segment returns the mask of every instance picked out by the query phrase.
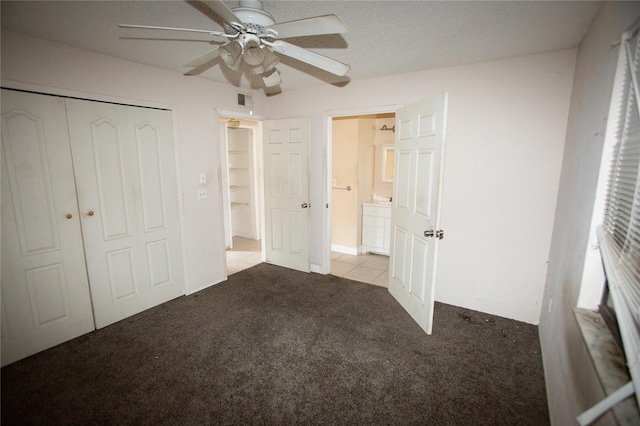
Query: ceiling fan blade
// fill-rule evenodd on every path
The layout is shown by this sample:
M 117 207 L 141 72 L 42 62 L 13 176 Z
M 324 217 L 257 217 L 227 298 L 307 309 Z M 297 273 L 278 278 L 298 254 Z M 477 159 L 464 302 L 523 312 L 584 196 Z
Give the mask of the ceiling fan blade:
M 273 43 L 274 52 L 276 52 L 288 56 L 329 72 L 338 76 L 344 76 L 350 70 L 350 66 L 346 64 L 297 46 L 283 41 L 278 41 Z
M 203 0 L 202 3 L 209 7 L 212 11 L 222 18 L 227 24 L 236 23 L 244 28 L 242 22 L 228 6 L 221 0 Z
M 185 65 L 187 67 L 197 67 L 203 65 L 208 62 L 213 60 L 220 56 L 219 46 L 204 54 Z
M 337 16 L 332 14 L 330 15 L 321 16 L 291 21 L 273 25 L 268 28 L 277 32 L 280 39 L 293 37 L 343 33 L 347 32 L 348 28 L 344 22 Z
M 179 28 L 168 27 L 154 26 L 138 25 L 124 24 L 117 25 L 122 28 L 148 29 L 163 30 L 177 31 L 197 33 L 202 33 L 215 36 L 220 36 L 227 37 L 228 35 L 224 33 L 216 31 L 206 30 L 193 29 Z

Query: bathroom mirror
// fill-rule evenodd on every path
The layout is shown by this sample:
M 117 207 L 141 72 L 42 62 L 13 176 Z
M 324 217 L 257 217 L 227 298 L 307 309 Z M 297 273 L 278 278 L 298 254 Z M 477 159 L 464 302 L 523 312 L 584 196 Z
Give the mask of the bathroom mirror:
M 385 145 L 381 148 L 383 149 L 382 164 L 382 182 L 393 182 L 394 166 L 394 147 L 391 145 Z

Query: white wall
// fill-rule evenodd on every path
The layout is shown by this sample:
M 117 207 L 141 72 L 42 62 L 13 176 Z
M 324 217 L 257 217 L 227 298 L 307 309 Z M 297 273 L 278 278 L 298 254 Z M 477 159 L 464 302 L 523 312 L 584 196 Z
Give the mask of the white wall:
M 172 72 L 81 50 L 8 31 L 2 30 L 1 63 L 2 83 L 4 87 L 32 87 L 48 93 L 74 94 L 82 96 L 123 101 L 133 103 L 158 103 L 176 107 L 177 141 L 180 171 L 179 182 L 181 186 L 186 248 L 187 294 L 225 279 L 224 239 L 220 187 L 219 152 L 219 124 L 216 109 L 247 113 L 235 105 L 237 97 L 235 88 L 196 77 L 188 77 Z M 207 173 L 208 199 L 196 200 L 199 172 Z M 267 97 L 254 93 L 254 111 L 258 113 Z
M 442 217 L 445 238 L 441 244 L 438 281 L 437 300 L 533 323 L 538 323 L 549 247 L 576 50 L 566 51 L 354 82 L 342 88 L 325 85 L 288 92 L 269 99 L 254 91 L 254 112 L 265 115 L 268 106 L 269 118 L 310 116 L 312 125 L 311 158 L 311 201 L 312 205 L 311 262 L 320 265 L 323 260 L 323 223 L 328 192 L 325 187 L 327 126 L 324 115 L 326 111 L 380 107 L 380 111 L 389 111 L 389 105 L 407 104 L 444 91 L 449 92 L 449 118 Z M 233 87 L 88 52 L 10 32 L 2 31 L 2 84 L 32 83 L 56 90 L 70 90 L 127 99 L 175 105 L 187 252 L 188 293 L 224 279 L 224 243 L 219 181 L 218 118 L 214 109 L 235 110 L 236 92 Z M 199 172 L 208 172 L 209 198 L 202 202 L 195 199 Z
M 311 158 L 319 160 L 311 165 L 311 197 L 312 208 L 311 262 L 318 264 L 323 260 L 323 220 L 327 193 L 325 172 L 327 128 L 323 115 L 328 111 L 360 110 L 379 105 L 381 111 L 389 111 L 388 105 L 408 104 L 444 91 L 450 94 L 446 152 L 442 220 L 445 237 L 440 246 L 436 300 L 537 324 L 539 317 L 548 259 L 575 61 L 576 49 L 551 53 L 353 82 L 342 88 L 327 85 L 284 93 L 269 99 L 270 118 L 310 116 L 312 125 Z
M 544 362 L 550 413 L 554 425 L 576 424 L 574 417 L 604 397 L 571 312 L 577 303 L 580 287 L 604 139 L 604 133 L 619 48 L 611 46 L 620 40 L 623 31 L 640 17 L 640 3 L 613 3 L 605 2 L 599 12 L 582 42 L 578 53 L 558 198 L 546 286 L 539 330 Z M 612 419 L 604 419 L 603 424 Z

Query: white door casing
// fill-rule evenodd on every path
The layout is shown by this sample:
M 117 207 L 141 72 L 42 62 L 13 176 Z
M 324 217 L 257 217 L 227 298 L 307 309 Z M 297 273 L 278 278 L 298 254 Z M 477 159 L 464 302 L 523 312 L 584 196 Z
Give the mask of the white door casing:
M 221 160 L 220 164 L 221 168 L 221 189 L 223 210 L 223 214 L 225 237 L 225 248 L 229 249 L 233 248 L 233 235 L 231 217 L 230 192 L 229 187 L 229 165 L 228 142 L 228 126 L 226 121 L 220 121 L 220 156 Z
M 305 272 L 310 272 L 309 245 L 309 219 L 310 214 L 309 191 L 309 154 L 310 122 L 308 118 L 266 121 L 263 123 L 265 189 L 264 193 L 265 215 L 265 236 L 266 262 Z
M 64 99 L 6 90 L 2 90 L 2 316 L 2 366 L 81 335 L 94 329 L 90 295 L 84 257 Z
M 89 276 L 96 327 L 100 328 L 184 294 L 184 276 L 178 214 L 178 198 L 173 141 L 171 111 L 67 99 L 68 120 L 86 259 Z
M 438 241 L 440 216 L 447 108 L 447 94 L 441 94 L 398 110 L 396 116 L 396 132 L 391 237 L 391 253 L 389 269 L 389 291 L 428 335 L 432 333 Z

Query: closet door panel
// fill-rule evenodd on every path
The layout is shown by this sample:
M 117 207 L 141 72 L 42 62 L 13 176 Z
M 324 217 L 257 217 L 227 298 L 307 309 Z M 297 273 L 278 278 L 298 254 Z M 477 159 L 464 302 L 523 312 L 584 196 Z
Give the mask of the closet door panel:
M 179 196 L 177 186 L 176 164 L 173 137 L 172 115 L 170 111 L 131 107 L 127 107 L 127 115 L 132 121 L 135 139 L 137 176 L 140 183 L 140 197 L 136 210 L 140 227 L 137 231 L 137 238 L 144 254 L 145 275 L 149 282 L 149 289 L 147 298 L 149 306 L 154 306 L 184 294 L 184 270 L 179 222 Z
M 2 366 L 6 364 L 71 339 L 94 329 L 79 219 L 64 101 L 54 97 L 2 90 L 2 319 Z
M 68 118 L 85 247 L 96 326 L 100 328 L 184 294 L 184 278 L 178 222 L 178 204 L 170 111 L 164 111 L 67 99 Z

